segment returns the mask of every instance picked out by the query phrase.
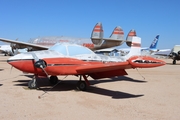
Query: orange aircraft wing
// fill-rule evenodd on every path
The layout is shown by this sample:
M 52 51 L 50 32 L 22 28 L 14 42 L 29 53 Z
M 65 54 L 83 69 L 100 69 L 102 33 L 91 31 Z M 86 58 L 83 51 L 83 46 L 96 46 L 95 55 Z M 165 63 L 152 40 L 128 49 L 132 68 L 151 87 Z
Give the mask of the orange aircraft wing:
M 93 64 L 92 66 L 92 64 L 84 66 L 81 66 L 76 69 L 76 71 L 80 74 L 85 74 L 90 76 L 95 79 L 106 78 L 115 77 L 113 76 L 127 75 L 126 71 L 123 69 L 127 69 L 132 67 L 131 66 L 128 61 L 124 62 L 114 62 L 110 63 L 98 64 Z

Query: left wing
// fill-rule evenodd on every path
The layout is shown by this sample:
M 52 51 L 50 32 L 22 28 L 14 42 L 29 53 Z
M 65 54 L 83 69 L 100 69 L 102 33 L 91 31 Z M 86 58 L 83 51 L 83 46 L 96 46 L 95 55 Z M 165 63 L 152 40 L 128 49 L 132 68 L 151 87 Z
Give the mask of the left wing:
M 28 48 L 32 48 L 34 50 L 46 50 L 50 47 L 39 45 L 38 45 L 30 43 L 24 42 L 13 40 L 6 39 L 2 38 L 0 38 L 0 42 L 1 41 L 13 44 L 16 46 L 17 46 L 18 49 Z

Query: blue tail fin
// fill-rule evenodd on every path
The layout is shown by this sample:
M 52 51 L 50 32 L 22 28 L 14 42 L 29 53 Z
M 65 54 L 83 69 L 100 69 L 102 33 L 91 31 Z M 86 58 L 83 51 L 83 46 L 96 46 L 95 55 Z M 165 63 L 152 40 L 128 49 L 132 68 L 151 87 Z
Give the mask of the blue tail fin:
M 152 49 L 156 49 L 159 38 L 159 35 L 157 35 L 151 44 L 149 48 Z

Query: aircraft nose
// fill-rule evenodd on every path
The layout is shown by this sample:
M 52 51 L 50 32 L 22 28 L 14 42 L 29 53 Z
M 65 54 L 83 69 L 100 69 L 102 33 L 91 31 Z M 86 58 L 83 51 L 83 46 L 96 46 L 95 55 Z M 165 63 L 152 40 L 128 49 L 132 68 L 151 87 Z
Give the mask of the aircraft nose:
M 33 58 L 32 60 L 32 55 L 31 54 L 21 53 L 23 54 L 18 54 L 14 56 L 9 58 L 7 61 L 7 63 L 11 65 L 21 71 L 26 71 L 30 68 L 28 68 L 31 64 L 32 66 L 33 61 L 32 63 Z
M 11 57 L 7 60 L 7 64 L 8 63 L 14 67 L 18 66 L 17 65 L 17 62 L 18 64 L 21 59 L 21 57 L 18 53 L 18 55 L 16 55 L 12 57 Z M 16 65 L 15 66 L 15 64 L 16 64 Z M 19 63 L 19 65 L 20 65 L 20 64 Z

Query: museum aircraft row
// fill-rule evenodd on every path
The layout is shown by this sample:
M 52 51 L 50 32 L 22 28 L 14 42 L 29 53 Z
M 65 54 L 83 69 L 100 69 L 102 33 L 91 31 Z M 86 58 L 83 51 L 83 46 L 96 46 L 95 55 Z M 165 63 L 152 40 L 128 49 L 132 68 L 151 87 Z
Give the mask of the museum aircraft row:
M 73 43 L 87 47 L 92 50 L 96 50 L 106 48 L 117 46 L 119 46 L 126 42 L 128 46 L 129 45 L 131 44 L 131 40 L 132 36 L 136 36 L 136 31 L 132 29 L 128 34 L 125 41 L 124 37 L 124 33 L 123 29 L 119 26 L 115 27 L 112 33 L 109 38 L 104 38 L 104 32 L 103 28 L 102 23 L 97 23 L 94 27 L 92 31 L 91 38 L 83 38 L 67 37 L 63 36 L 57 37 L 45 37 L 37 38 L 28 42 L 24 42 L 16 40 L 11 40 L 3 38 L 0 38 L 0 41 L 6 42 L 10 44 L 7 49 L 4 49 L 5 54 L 6 52 L 6 55 L 11 55 L 17 51 L 19 51 L 16 49 L 22 49 L 26 48 L 28 52 L 29 51 L 42 50 L 46 50 L 50 47 L 57 43 L 62 43 L 66 42 Z M 1 49 L 2 52 L 3 50 L 3 49 Z

